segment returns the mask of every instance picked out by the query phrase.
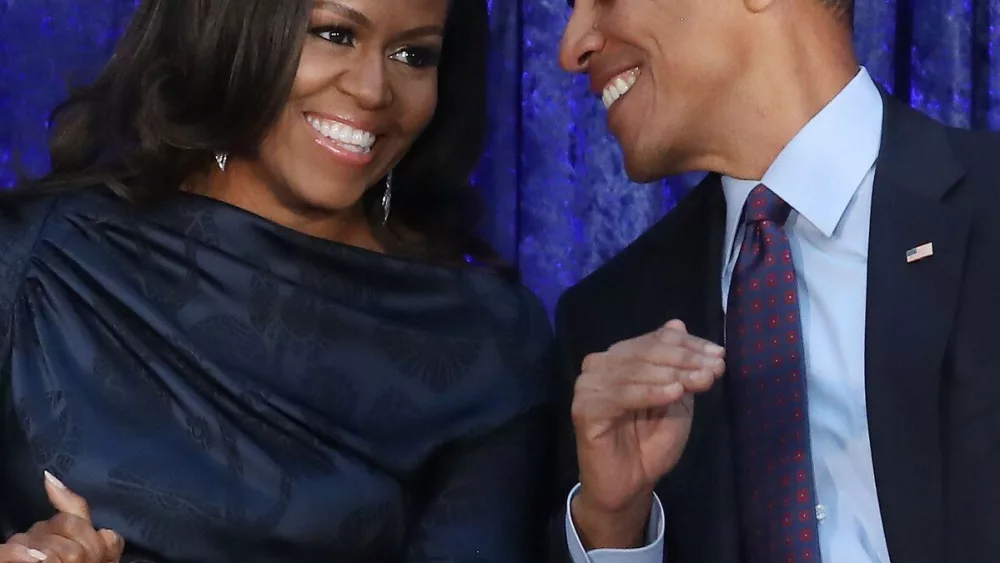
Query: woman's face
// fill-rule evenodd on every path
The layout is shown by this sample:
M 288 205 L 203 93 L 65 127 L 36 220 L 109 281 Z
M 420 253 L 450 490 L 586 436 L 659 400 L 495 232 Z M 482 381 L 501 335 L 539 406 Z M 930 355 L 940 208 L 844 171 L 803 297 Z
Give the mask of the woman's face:
M 449 0 L 316 0 L 310 16 L 309 29 L 290 97 L 278 120 L 262 142 L 256 160 L 233 164 L 241 184 L 260 183 L 268 193 L 238 197 L 251 207 L 277 204 L 287 210 L 311 215 L 316 219 L 355 207 L 365 190 L 381 180 L 407 151 L 433 118 L 437 101 L 438 67 Z M 275 213 L 261 213 L 283 222 Z

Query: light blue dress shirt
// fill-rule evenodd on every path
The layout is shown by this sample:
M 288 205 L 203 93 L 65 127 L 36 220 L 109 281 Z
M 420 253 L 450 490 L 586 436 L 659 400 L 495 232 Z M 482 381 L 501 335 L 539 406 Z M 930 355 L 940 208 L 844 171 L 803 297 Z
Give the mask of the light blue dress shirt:
M 789 142 L 759 181 L 722 177 L 727 208 L 722 307 L 726 306 L 731 275 L 744 234 L 740 220 L 745 199 L 758 183 L 764 183 L 794 209 L 785 226 L 792 249 L 797 276 L 807 379 L 810 435 L 815 478 L 821 555 L 824 562 L 890 563 L 876 492 L 866 410 L 864 356 L 868 242 L 872 191 L 877 156 L 880 148 L 883 107 L 882 96 L 866 70 L 862 67 L 852 81 Z M 663 508 L 656 498 L 648 532 L 648 546 L 632 550 L 584 550 L 567 508 L 566 532 L 573 563 L 661 563 L 663 559 Z

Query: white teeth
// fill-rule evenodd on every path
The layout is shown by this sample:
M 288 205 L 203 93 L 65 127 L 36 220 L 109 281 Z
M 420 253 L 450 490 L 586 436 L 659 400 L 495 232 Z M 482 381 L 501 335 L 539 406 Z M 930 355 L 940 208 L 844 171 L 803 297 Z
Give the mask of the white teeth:
M 370 151 L 376 140 L 375 134 L 366 131 L 355 129 L 345 124 L 335 121 L 325 120 L 312 116 L 307 116 L 307 122 L 318 132 L 325 137 L 338 142 L 348 150 L 361 153 Z
M 638 68 L 633 68 L 611 79 L 602 92 L 602 100 L 607 110 L 609 108 L 632 88 L 636 82 L 640 72 Z

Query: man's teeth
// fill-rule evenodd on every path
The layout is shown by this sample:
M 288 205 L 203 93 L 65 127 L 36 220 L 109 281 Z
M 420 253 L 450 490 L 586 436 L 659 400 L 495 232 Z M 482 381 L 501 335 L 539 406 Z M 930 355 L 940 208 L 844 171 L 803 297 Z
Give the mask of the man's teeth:
M 639 74 L 639 69 L 632 69 L 623 73 L 612 79 L 604 89 L 602 95 L 603 102 L 606 109 L 610 108 L 613 104 L 628 92 L 636 82 Z
M 366 152 L 370 151 L 376 140 L 376 136 L 372 133 L 366 131 L 355 129 L 340 122 L 325 120 L 312 116 L 308 116 L 307 121 L 314 129 L 322 135 L 332 140 L 337 141 L 347 149 L 356 152 Z

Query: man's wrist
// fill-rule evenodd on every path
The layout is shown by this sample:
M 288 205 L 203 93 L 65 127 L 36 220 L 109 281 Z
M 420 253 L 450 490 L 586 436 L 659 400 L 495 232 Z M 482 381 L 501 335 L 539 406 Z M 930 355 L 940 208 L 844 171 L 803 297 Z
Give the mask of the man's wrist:
M 637 495 L 634 500 L 620 510 L 610 511 L 595 505 L 588 496 L 585 489 L 581 488 L 571 501 L 571 518 L 583 545 L 588 551 L 598 549 L 632 549 L 643 547 L 646 542 L 646 530 L 652 508 L 653 498 L 652 492 Z

